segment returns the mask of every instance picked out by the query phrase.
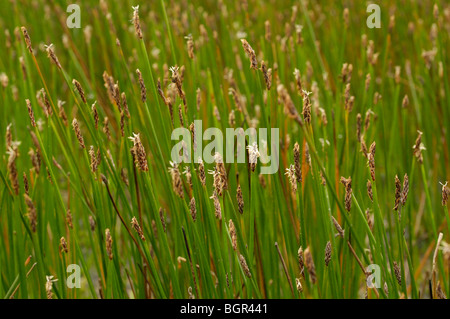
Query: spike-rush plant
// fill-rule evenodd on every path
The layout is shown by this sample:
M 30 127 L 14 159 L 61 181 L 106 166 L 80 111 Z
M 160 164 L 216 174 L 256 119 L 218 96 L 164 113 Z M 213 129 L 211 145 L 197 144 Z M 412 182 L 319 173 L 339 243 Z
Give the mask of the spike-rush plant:
M 445 298 L 450 292 L 450 223 L 448 198 L 450 194 L 450 92 L 448 66 L 450 62 L 450 7 L 447 1 L 395 1 L 380 3 L 379 29 L 368 25 L 367 3 L 359 1 L 281 1 L 152 1 L 84 1 L 79 6 L 80 29 L 68 23 L 65 1 L 2 1 L 0 20 L 0 153 L 0 296 L 4 298 L 211 298 Z M 210 128 L 233 133 L 226 141 L 206 132 Z M 257 140 L 250 130 L 277 131 Z M 268 170 L 267 156 L 277 169 Z M 177 140 L 182 129 L 183 141 Z

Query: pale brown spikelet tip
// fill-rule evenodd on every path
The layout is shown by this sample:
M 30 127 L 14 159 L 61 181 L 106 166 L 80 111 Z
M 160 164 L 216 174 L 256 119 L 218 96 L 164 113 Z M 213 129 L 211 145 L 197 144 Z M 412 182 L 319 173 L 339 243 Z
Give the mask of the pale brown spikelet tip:
M 105 237 L 106 244 L 106 248 L 109 259 L 112 260 L 113 258 L 112 245 L 113 241 L 110 233 L 110 229 L 106 229 L 105 232 L 106 239 Z
M 54 52 L 53 48 L 53 44 L 49 44 L 51 45 L 46 45 L 45 48 L 48 55 L 48 56 L 55 65 L 60 69 L 62 68 L 60 63 L 55 53 Z
M 298 183 L 302 182 L 301 160 L 300 147 L 298 143 L 296 142 L 294 146 L 294 163 L 296 180 Z
M 249 268 L 246 261 L 245 257 L 241 254 L 239 256 L 239 260 L 243 271 L 245 275 L 249 278 L 253 277 L 252 276 Z
M 193 196 L 190 201 L 190 206 L 189 204 L 191 216 L 194 222 L 197 220 L 197 212 L 195 199 Z
M 83 136 L 82 136 L 78 121 L 77 120 L 75 117 L 72 122 L 72 125 L 76 135 L 77 139 L 79 143 L 80 147 L 84 149 L 85 147 Z
M 250 68 L 257 70 L 258 69 L 258 65 L 255 52 L 254 51 L 250 45 L 245 39 L 241 39 L 241 42 L 243 47 L 246 54 L 249 58 L 251 63 L 250 66 Z
M 325 264 L 328 268 L 328 266 L 331 260 L 332 252 L 332 248 L 331 243 L 329 240 L 326 245 L 325 252 Z
M 131 224 L 133 228 L 141 239 L 141 240 L 145 241 L 145 237 L 143 231 L 136 218 L 134 216 L 131 221 Z
M 26 44 L 27 48 L 31 54 L 33 54 L 32 43 L 31 45 L 31 40 L 28 33 L 26 28 L 23 26 L 22 25 L 21 30 L 22 31 Z
M 295 166 L 296 165 L 292 164 L 286 169 L 285 175 L 287 175 L 289 182 L 291 186 L 292 193 L 294 193 L 294 195 L 297 191 L 297 180 L 295 172 Z
M 233 249 L 236 251 L 237 251 L 237 235 L 235 226 L 231 218 L 229 221 L 229 232 L 232 244 Z
M 60 252 L 63 253 L 68 253 L 68 247 L 66 239 L 63 237 L 61 237 L 60 242 Z
M 265 22 L 265 39 L 268 41 L 272 40 L 271 39 L 271 27 L 270 22 L 271 21 L 267 20 Z
M 139 15 L 139 4 L 138 6 L 134 6 L 132 7 L 133 11 L 133 17 L 132 21 L 135 29 L 136 36 L 140 39 L 142 39 L 143 38 L 140 24 Z
M 36 121 L 35 123 L 34 113 L 32 109 L 31 103 L 29 99 L 24 100 L 26 101 L 28 111 L 32 127 L 36 127 Z
M 144 81 L 142 75 L 141 71 L 138 69 L 137 68 L 136 72 L 138 76 L 139 85 L 140 87 L 141 99 L 143 103 L 145 103 L 147 98 L 146 95 L 146 89 Z
M 87 103 L 84 91 L 80 83 L 75 79 L 74 78 L 72 82 L 80 96 L 81 100 L 82 98 L 83 103 Z
M 315 266 L 313 259 L 312 254 L 310 250 L 310 247 L 307 247 L 305 251 L 304 250 L 305 265 L 307 269 L 311 279 L 312 283 L 315 284 L 317 280 Z

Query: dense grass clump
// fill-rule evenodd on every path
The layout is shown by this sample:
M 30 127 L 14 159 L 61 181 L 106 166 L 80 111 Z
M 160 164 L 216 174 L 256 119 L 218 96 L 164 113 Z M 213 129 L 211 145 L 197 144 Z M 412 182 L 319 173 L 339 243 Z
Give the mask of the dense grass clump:
M 444 298 L 450 294 L 450 220 L 448 203 L 450 172 L 450 98 L 449 55 L 450 7 L 447 1 L 380 1 L 381 28 L 367 28 L 367 4 L 363 1 L 295 1 L 220 1 L 81 1 L 81 28 L 68 28 L 65 0 L 8 1 L 2 2 L 0 20 L 0 153 L 0 296 L 6 298 L 428 298 Z M 189 143 L 180 144 L 183 151 L 206 150 L 213 161 L 195 158 L 190 162 L 174 162 L 171 149 L 180 141 L 170 139 L 174 128 L 188 128 Z M 235 143 L 220 142 L 218 149 L 204 149 L 210 141 L 202 134 L 211 127 L 236 129 Z M 272 135 L 256 143 L 239 135 L 239 128 L 279 128 L 279 140 Z M 279 168 L 274 174 L 261 174 L 267 149 Z M 73 264 L 80 266 L 80 288 L 69 287 L 74 271 Z M 367 286 L 366 279 L 374 270 L 379 276 L 378 287 Z M 228 149 L 237 149 L 231 162 L 225 153 Z M 244 152 L 245 164 L 236 160 Z M 193 123 L 202 119 L 201 127 Z

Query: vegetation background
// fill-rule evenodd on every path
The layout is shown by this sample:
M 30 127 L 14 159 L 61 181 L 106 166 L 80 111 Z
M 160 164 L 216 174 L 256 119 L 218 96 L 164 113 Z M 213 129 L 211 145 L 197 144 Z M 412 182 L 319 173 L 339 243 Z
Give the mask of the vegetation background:
M 442 298 L 450 293 L 450 231 L 448 198 L 450 122 L 449 52 L 450 8 L 448 1 L 379 1 L 382 28 L 367 28 L 366 1 L 80 1 L 81 29 L 67 28 L 67 1 L 3 0 L 0 10 L 0 133 L 0 296 L 7 298 L 428 298 Z M 170 164 L 171 131 L 179 126 L 189 127 L 195 119 L 203 119 L 203 128 L 273 127 L 280 128 L 279 171 L 272 175 L 259 176 L 260 161 L 255 165 L 230 163 Z M 81 289 L 70 289 L 66 284 L 68 264 L 81 266 Z M 366 267 L 373 263 L 380 267 L 380 289 L 366 288 Z

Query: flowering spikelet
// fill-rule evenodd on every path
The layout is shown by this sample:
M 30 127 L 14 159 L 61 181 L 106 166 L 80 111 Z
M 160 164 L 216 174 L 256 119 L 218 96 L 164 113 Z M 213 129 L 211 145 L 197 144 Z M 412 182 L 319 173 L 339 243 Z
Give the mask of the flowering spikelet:
M 113 258 L 112 245 L 113 241 L 110 233 L 110 229 L 106 229 L 105 232 L 106 239 L 105 237 L 106 245 L 106 249 L 109 259 L 112 260 Z
M 68 253 L 68 247 L 66 239 L 63 237 L 61 237 L 60 242 L 60 252 L 63 253 Z
M 236 194 L 238 206 L 239 213 L 242 214 L 243 214 L 244 208 L 244 203 L 242 190 L 240 185 L 238 185 L 237 190 L 237 194 Z
M 48 56 L 55 65 L 60 69 L 62 68 L 60 63 L 55 53 L 54 52 L 53 48 L 53 44 L 49 44 L 51 45 L 46 45 L 45 48 L 48 55 Z
M 197 217 L 197 212 L 195 199 L 193 196 L 190 201 L 189 207 L 190 209 L 191 216 L 194 222 L 196 221 Z
M 255 52 L 254 51 L 247 41 L 245 39 L 241 39 L 242 45 L 246 54 L 249 58 L 251 63 L 250 66 L 250 68 L 257 70 L 258 69 L 257 65 L 258 65 Z
M 123 110 L 128 118 L 130 118 L 130 114 L 128 106 L 125 92 L 122 92 L 121 95 L 121 100 L 123 108 Z
M 166 223 L 164 213 L 164 211 L 162 207 L 160 207 L 159 212 L 159 214 L 162 226 L 163 226 L 163 231 L 166 232 Z
M 184 198 L 184 195 L 182 182 L 180 172 L 178 167 L 178 163 L 170 162 L 170 166 L 168 170 L 171 176 L 172 180 L 172 187 L 175 194 L 181 198 Z
M 37 148 L 35 152 L 33 149 L 30 149 L 30 151 L 28 153 L 29 156 L 36 174 L 39 174 L 40 170 L 41 161 L 40 156 L 38 149 Z
M 214 200 L 215 217 L 220 220 L 222 219 L 222 217 L 221 208 L 219 199 L 218 195 L 216 191 L 214 191 L 212 196 L 209 198 Z
M 436 295 L 437 299 L 447 299 L 447 298 L 441 286 L 440 281 L 438 281 L 436 288 Z
M 32 127 L 36 127 L 36 124 L 33 111 L 32 108 L 31 103 L 29 99 L 24 100 L 26 101 L 28 111 Z
M 137 39 L 141 39 L 143 38 L 140 24 L 139 15 L 139 5 L 137 6 L 132 6 L 133 12 L 133 16 L 132 20 L 135 30 L 136 36 L 139 38 Z
M 134 159 L 136 167 L 143 171 L 148 171 L 148 166 L 147 162 L 146 153 L 143 145 L 140 138 L 140 133 L 137 134 L 133 133 L 133 136 L 128 138 L 133 142 L 133 147 L 131 150 L 132 154 L 134 155 Z
M 90 215 L 89 218 L 89 223 L 91 231 L 94 232 L 95 230 L 96 223 L 94 218 Z
M 325 252 L 325 264 L 328 268 L 329 263 L 331 260 L 332 248 L 331 243 L 329 240 L 326 245 Z
M 78 122 L 76 118 L 74 118 L 72 122 L 72 125 L 76 135 L 77 139 L 79 143 L 80 147 L 84 149 L 85 147 L 83 136 L 82 136 L 80 128 Z
M 140 89 L 141 99 L 144 104 L 146 101 L 146 89 L 144 81 L 140 70 L 138 68 L 136 71 L 137 75 L 138 73 L 138 78 Z
M 367 182 L 367 189 L 368 195 L 371 201 L 373 202 L 373 196 L 372 185 L 369 179 Z
M 291 164 L 288 169 L 287 167 L 285 175 L 287 175 L 291 186 L 292 192 L 295 194 L 297 190 L 297 180 L 295 172 L 295 168 L 294 164 Z
M 30 225 L 32 232 L 36 232 L 37 220 L 36 208 L 35 207 L 31 198 L 28 194 L 25 193 L 24 195 L 25 203 L 27 207 L 27 212 L 30 223 Z
M 108 141 L 111 140 L 111 135 L 109 127 L 109 121 L 108 117 L 105 117 L 103 123 L 103 127 L 102 129 L 106 136 Z
M 422 150 L 426 149 L 425 148 L 423 145 L 422 140 L 422 134 L 424 134 L 420 131 L 418 131 L 418 136 L 413 147 L 413 154 L 417 159 L 420 164 L 424 163 L 423 162 Z
M 137 233 L 141 240 L 145 241 L 145 239 L 143 231 L 136 218 L 134 216 L 131 221 L 131 224 L 134 229 Z
M 29 36 L 26 28 L 22 26 L 21 29 L 22 32 L 25 40 L 28 51 L 32 54 L 33 54 L 32 46 L 30 37 Z
M 239 259 L 242 269 L 245 275 L 249 278 L 252 278 L 251 273 L 244 256 L 241 254 L 240 253 Z
M 448 201 L 448 199 L 450 195 L 450 188 L 447 186 L 448 182 L 447 182 L 444 184 L 441 183 L 442 187 L 442 206 L 446 206 Z
M 352 180 L 351 177 L 348 177 L 347 179 L 343 177 L 341 177 L 340 182 L 344 185 L 345 189 L 345 208 L 349 213 L 351 208 L 352 192 L 351 184 Z
M 296 142 L 294 146 L 294 163 L 296 179 L 298 183 L 301 183 L 302 181 L 301 162 L 300 149 L 300 148 L 298 143 Z
M 66 220 L 67 226 L 72 229 L 73 229 L 73 220 L 72 216 L 71 211 L 69 208 L 66 213 Z
M 396 261 L 393 261 L 394 270 L 395 276 L 400 287 L 402 285 L 401 270 L 399 266 Z
M 17 147 L 17 145 L 11 145 L 8 150 L 7 154 L 9 155 L 8 157 L 7 168 L 9 173 L 9 177 L 12 186 L 16 195 L 20 194 L 19 193 L 18 174 L 16 164 L 16 160 L 19 155 Z
M 338 235 L 342 238 L 344 238 L 344 231 L 336 219 L 332 216 L 331 216 L 333 223 L 338 233 Z
M 201 158 L 198 159 L 198 164 L 199 178 L 202 185 L 203 186 L 207 185 L 206 184 L 206 176 L 203 162 Z
M 398 210 L 400 203 L 403 207 L 405 205 L 409 189 L 409 180 L 407 174 L 405 174 L 404 179 L 403 185 L 403 189 L 400 181 L 397 175 L 395 177 L 395 201 L 394 210 Z
M 55 277 L 51 276 L 46 276 L 46 282 L 45 287 L 47 298 L 48 299 L 53 299 L 52 286 L 53 288 L 53 282 L 55 282 L 58 280 L 56 279 L 52 279 Z
M 38 102 L 40 102 L 46 116 L 47 117 L 51 116 L 53 114 L 51 106 L 45 91 L 43 88 L 38 92 L 37 97 L 39 94 Z
M 300 246 L 297 253 L 298 262 L 299 266 L 300 273 L 304 278 L 304 253 L 302 247 Z
M 215 172 L 213 175 L 215 175 L 215 185 L 214 185 L 218 191 L 218 195 L 221 196 L 222 194 L 222 190 L 227 189 L 228 187 L 227 175 L 225 167 L 222 156 L 220 153 L 216 152 L 214 156 L 214 159 L 216 163 Z M 217 184 L 216 183 L 216 178 L 218 179 Z M 216 176 L 217 173 L 217 178 Z
M 300 278 L 295 278 L 296 286 L 297 290 L 299 293 L 303 292 L 303 289 Z
M 362 136 L 361 138 L 361 142 L 360 140 L 361 148 L 360 150 L 364 157 L 368 158 L 368 152 L 367 147 L 363 138 Z
M 370 213 L 370 209 L 369 208 L 365 210 L 366 219 L 367 223 L 371 231 L 373 231 L 373 229 L 374 223 Z
M 96 101 L 92 104 L 91 109 L 93 113 L 93 115 L 95 126 L 95 128 L 98 129 L 99 117 L 96 107 Z
M 257 162 L 257 158 L 260 157 L 260 152 L 259 154 L 258 146 L 256 142 L 252 142 L 254 143 L 248 146 L 247 146 L 249 158 L 249 162 L 250 166 L 252 172 L 254 172 L 256 167 Z
M 362 117 L 360 113 L 358 113 L 356 117 L 357 121 L 357 125 L 356 129 L 357 135 L 357 141 L 360 142 L 361 142 L 361 127 Z
M 311 122 L 311 104 L 310 100 L 309 95 L 311 92 L 303 91 L 303 109 L 302 113 L 305 123 L 310 124 Z
M 192 175 L 190 169 L 190 167 L 189 166 L 185 166 L 183 173 L 186 177 L 186 181 L 187 183 L 191 188 L 191 190 L 193 186 L 192 179 Z
M 185 107 L 185 111 L 187 114 L 186 104 L 186 100 L 184 92 L 182 89 L 182 79 L 180 75 L 180 70 L 178 66 L 174 66 L 169 69 L 171 72 L 171 79 L 172 81 L 175 85 L 179 96 L 183 101 L 183 103 Z
M 308 246 L 304 252 L 305 264 L 305 265 L 311 278 L 312 283 L 315 284 L 317 280 L 315 267 L 312 255 Z
M 272 81 L 272 70 L 270 67 L 268 70 L 267 66 L 263 60 L 261 63 L 261 70 L 263 74 L 263 75 L 267 90 L 269 90 L 271 89 Z
M 237 251 L 237 236 L 235 227 L 233 222 L 231 218 L 229 221 L 229 233 L 231 238 L 232 246 L 235 251 Z
M 405 95 L 402 101 L 402 108 L 407 108 L 409 104 L 409 100 L 408 95 Z
M 84 104 L 85 103 L 87 102 L 86 99 L 84 91 L 81 85 L 77 80 L 73 79 L 72 83 L 73 83 L 81 98 Z
M 192 59 L 194 58 L 194 43 L 193 38 L 191 34 L 190 34 L 184 38 L 187 40 L 187 49 L 189 58 Z
M 402 192 L 400 197 L 400 201 L 403 207 L 405 205 L 407 198 L 407 197 L 409 190 L 409 179 L 407 174 L 405 172 L 403 183 L 403 187 Z
M 26 194 L 29 194 L 29 185 L 27 176 L 25 172 L 23 172 L 23 178 L 24 186 L 24 190 Z
M 374 141 L 369 148 L 368 158 L 368 162 L 370 170 L 371 177 L 374 182 L 375 180 L 375 154 L 376 144 Z
M 97 151 L 97 153 L 95 153 L 94 148 L 95 147 L 91 145 L 89 150 L 90 160 L 90 164 L 91 170 L 94 174 L 96 172 L 101 160 L 100 151 L 100 147 Z
M 57 104 L 59 113 L 58 114 L 62 121 L 65 126 L 68 126 L 68 121 L 67 116 L 66 114 L 63 106 L 65 103 L 64 101 L 58 100 Z

